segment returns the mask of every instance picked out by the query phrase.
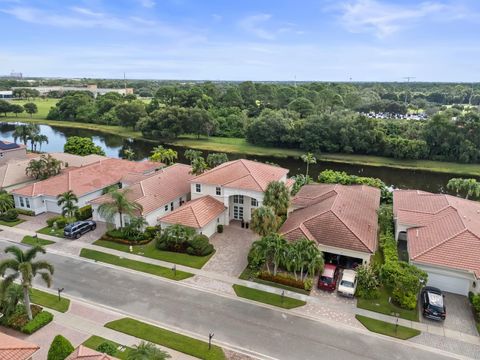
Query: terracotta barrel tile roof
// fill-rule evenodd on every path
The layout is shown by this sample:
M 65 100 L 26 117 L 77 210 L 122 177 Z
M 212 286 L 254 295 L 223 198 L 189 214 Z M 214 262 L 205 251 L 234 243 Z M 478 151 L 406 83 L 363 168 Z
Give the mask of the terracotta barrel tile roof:
M 394 215 L 397 223 L 411 227 L 407 231 L 407 246 L 410 259 L 416 262 L 437 265 L 474 272 L 480 278 L 480 203 L 444 194 L 435 194 L 411 190 L 395 190 L 394 195 Z
M 31 358 L 31 357 L 40 347 L 36 345 L 14 337 L 5 334 L 0 331 L 0 360 L 26 360 Z
M 211 196 L 207 195 L 188 202 L 170 213 L 158 219 L 161 222 L 175 224 L 179 224 L 198 229 L 208 224 L 222 214 L 226 208 L 223 203 L 215 199 Z
M 66 360 L 119 360 L 118 358 L 105 354 L 103 354 L 99 352 L 86 347 L 82 345 L 81 345 L 76 348 L 74 352 L 67 357 Z
M 194 178 L 191 182 L 223 186 L 225 187 L 236 188 L 264 192 L 268 184 L 273 181 L 278 181 L 287 174 L 289 170 L 284 168 L 274 166 L 259 162 L 242 159 L 227 162 L 204 173 Z
M 142 214 L 145 215 L 168 203 L 181 196 L 190 192 L 190 184 L 189 180 L 195 176 L 191 174 L 191 166 L 183 164 L 174 164 L 147 176 L 139 175 L 144 178 L 128 187 L 127 197 L 131 200 L 143 206 L 143 210 Z M 109 195 L 107 194 L 92 200 L 90 203 L 95 204 L 100 204 L 108 201 Z
M 77 168 L 68 168 L 62 173 L 51 178 L 33 183 L 21 188 L 12 191 L 13 194 L 28 196 L 34 196 L 43 195 L 56 196 L 71 189 L 78 197 L 83 195 L 119 182 L 123 177 L 130 173 L 137 174 L 144 174 L 159 168 L 163 164 L 147 161 L 137 162 L 111 158 L 104 160 L 98 161 L 89 165 Z
M 362 185 L 358 186 L 347 186 L 332 184 L 314 184 L 304 186 L 292 201 L 293 206 L 298 208 L 291 213 L 279 231 L 289 240 L 294 241 L 303 236 L 322 245 L 348 249 L 362 252 L 373 253 L 377 247 L 377 211 L 380 201 L 380 193 L 378 189 Z

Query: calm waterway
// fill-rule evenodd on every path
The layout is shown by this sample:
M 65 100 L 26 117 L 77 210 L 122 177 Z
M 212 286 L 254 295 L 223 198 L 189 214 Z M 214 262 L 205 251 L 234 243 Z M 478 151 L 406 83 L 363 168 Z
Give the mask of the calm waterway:
M 327 169 L 346 171 L 347 173 L 380 178 L 386 183 L 395 187 L 405 189 L 418 189 L 435 192 L 444 192 L 449 179 L 458 175 L 443 173 L 437 173 L 425 171 L 411 170 L 337 163 L 333 162 L 320 161 L 310 167 L 310 174 L 316 177 L 320 171 Z M 156 143 L 137 139 L 129 139 L 116 135 L 104 133 L 92 130 L 61 127 L 45 125 L 40 125 L 41 133 L 48 136 L 49 143 L 42 145 L 41 151 L 52 152 L 63 152 L 63 147 L 67 138 L 73 136 L 91 137 L 95 143 L 103 148 L 108 157 L 122 157 L 123 150 L 128 147 L 134 149 L 137 161 L 148 157 Z M 239 153 L 228 154 L 230 160 L 241 158 L 275 163 L 290 170 L 289 176 L 305 172 L 305 165 L 300 159 L 291 157 L 252 156 Z M 14 123 L 0 123 L 0 138 L 13 142 L 12 132 L 18 124 Z M 178 151 L 180 162 L 186 162 L 183 156 L 185 148 L 172 146 L 168 146 Z

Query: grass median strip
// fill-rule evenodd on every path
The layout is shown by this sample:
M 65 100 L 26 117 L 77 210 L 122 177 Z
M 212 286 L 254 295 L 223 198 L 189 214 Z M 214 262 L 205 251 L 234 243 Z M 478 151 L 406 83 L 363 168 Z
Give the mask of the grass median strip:
M 404 340 L 420 335 L 420 331 L 415 329 L 399 325 L 397 326 L 394 324 L 374 319 L 360 315 L 356 315 L 356 319 L 361 322 L 363 326 L 364 326 L 370 331 L 381 334 L 393 337 Z
M 124 346 L 113 341 L 97 336 L 94 335 L 87 339 L 83 344 L 85 346 L 91 349 L 96 350 L 101 344 L 105 343 L 109 343 L 113 345 L 117 350 L 113 355 L 112 353 L 113 356 L 121 360 L 127 360 L 128 358 L 129 353 L 132 349 L 130 347 Z
M 54 243 L 56 242 L 52 241 L 36 237 L 26 235 L 22 240 L 22 243 L 34 246 L 46 246 Z
M 137 255 L 168 262 L 174 263 L 199 269 L 203 267 L 213 254 L 205 256 L 195 256 L 187 254 L 158 250 L 155 246 L 155 241 L 152 241 L 145 245 L 140 245 L 132 246 L 132 253 Z M 110 241 L 102 240 L 97 240 L 92 244 L 129 253 L 129 245 L 121 244 Z
M 45 307 L 61 312 L 65 312 L 69 309 L 70 303 L 69 299 L 63 297 L 59 300 L 57 295 L 52 294 L 36 289 L 31 289 L 31 302 L 39 305 Z
M 208 347 L 208 343 L 200 340 L 196 339 L 145 323 L 129 318 L 124 318 L 105 324 L 105 327 L 148 341 L 201 359 L 212 360 L 222 360 L 226 359 L 224 352 L 220 347 L 213 345 L 209 351 Z
M 159 276 L 174 280 L 182 280 L 192 276 L 194 274 L 177 270 L 174 275 L 174 270 L 168 268 L 143 262 L 120 257 L 113 255 L 89 249 L 81 249 L 80 256 L 85 258 L 118 266 Z
M 275 294 L 264 291 L 251 288 L 240 285 L 234 284 L 233 288 L 237 296 L 251 300 L 287 309 L 290 309 L 306 305 L 306 302 L 301 300 L 296 299 Z

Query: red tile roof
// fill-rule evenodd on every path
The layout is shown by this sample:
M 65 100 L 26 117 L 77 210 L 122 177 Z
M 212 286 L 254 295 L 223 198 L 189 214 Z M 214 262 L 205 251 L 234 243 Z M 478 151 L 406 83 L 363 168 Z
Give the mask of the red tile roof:
M 172 201 L 181 196 L 190 192 L 190 185 L 189 180 L 195 176 L 190 174 L 191 170 L 191 166 L 182 164 L 175 164 L 158 171 L 151 175 L 129 186 L 127 196 L 131 201 L 135 201 L 143 207 L 142 215 L 145 215 Z M 109 199 L 109 195 L 104 195 L 89 202 L 95 204 L 99 204 L 103 203 Z
M 74 352 L 67 357 L 66 360 L 119 360 L 118 358 L 105 354 L 103 354 L 99 352 L 86 347 L 82 345 L 81 345 L 76 348 Z
M 420 263 L 430 264 L 474 272 L 480 278 L 480 203 L 444 194 L 435 194 L 413 190 L 396 190 L 393 195 L 394 201 L 394 215 L 398 224 L 411 226 L 407 231 L 407 244 L 410 260 Z
M 259 162 L 242 159 L 227 162 L 208 171 L 194 178 L 191 182 L 206 184 L 217 185 L 226 187 L 258 191 L 262 192 L 265 191 L 268 184 L 273 181 L 278 181 L 287 174 L 289 170 L 287 169 Z
M 208 224 L 222 214 L 226 208 L 223 203 L 215 199 L 211 196 L 207 195 L 188 202 L 170 213 L 160 218 L 158 221 L 173 224 L 179 224 L 198 229 Z
M 5 334 L 0 331 L 0 360 L 26 360 L 31 358 L 32 356 L 40 347 L 36 345 L 14 337 Z
M 148 161 L 141 162 L 137 162 L 119 159 L 110 158 L 105 160 L 101 160 L 92 164 L 77 168 L 68 168 L 62 173 L 51 178 L 33 183 L 21 188 L 12 191 L 13 194 L 28 196 L 34 196 L 43 195 L 56 196 L 71 189 L 77 196 L 81 196 L 119 182 L 125 176 L 129 174 L 144 174 L 155 170 L 162 166 L 162 164 Z
M 314 184 L 303 186 L 291 203 L 296 209 L 290 214 L 280 230 L 288 240 L 295 241 L 302 237 L 314 240 L 323 245 L 370 253 L 376 252 L 377 244 L 377 212 L 380 201 L 380 193 L 378 189 L 362 185 L 348 186 L 332 184 Z

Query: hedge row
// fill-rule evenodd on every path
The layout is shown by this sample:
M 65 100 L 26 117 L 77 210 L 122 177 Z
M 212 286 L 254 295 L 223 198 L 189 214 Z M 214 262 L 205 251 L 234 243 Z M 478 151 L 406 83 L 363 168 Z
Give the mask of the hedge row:
M 19 209 L 17 208 L 16 210 L 18 214 L 20 214 L 28 216 L 35 216 L 35 212 L 31 210 Z
M 288 286 L 301 289 L 304 290 L 305 288 L 305 284 L 303 281 L 296 279 L 295 278 L 285 274 L 280 274 L 274 275 L 270 273 L 266 272 L 261 272 L 258 276 L 258 278 L 264 280 L 269 281 Z

